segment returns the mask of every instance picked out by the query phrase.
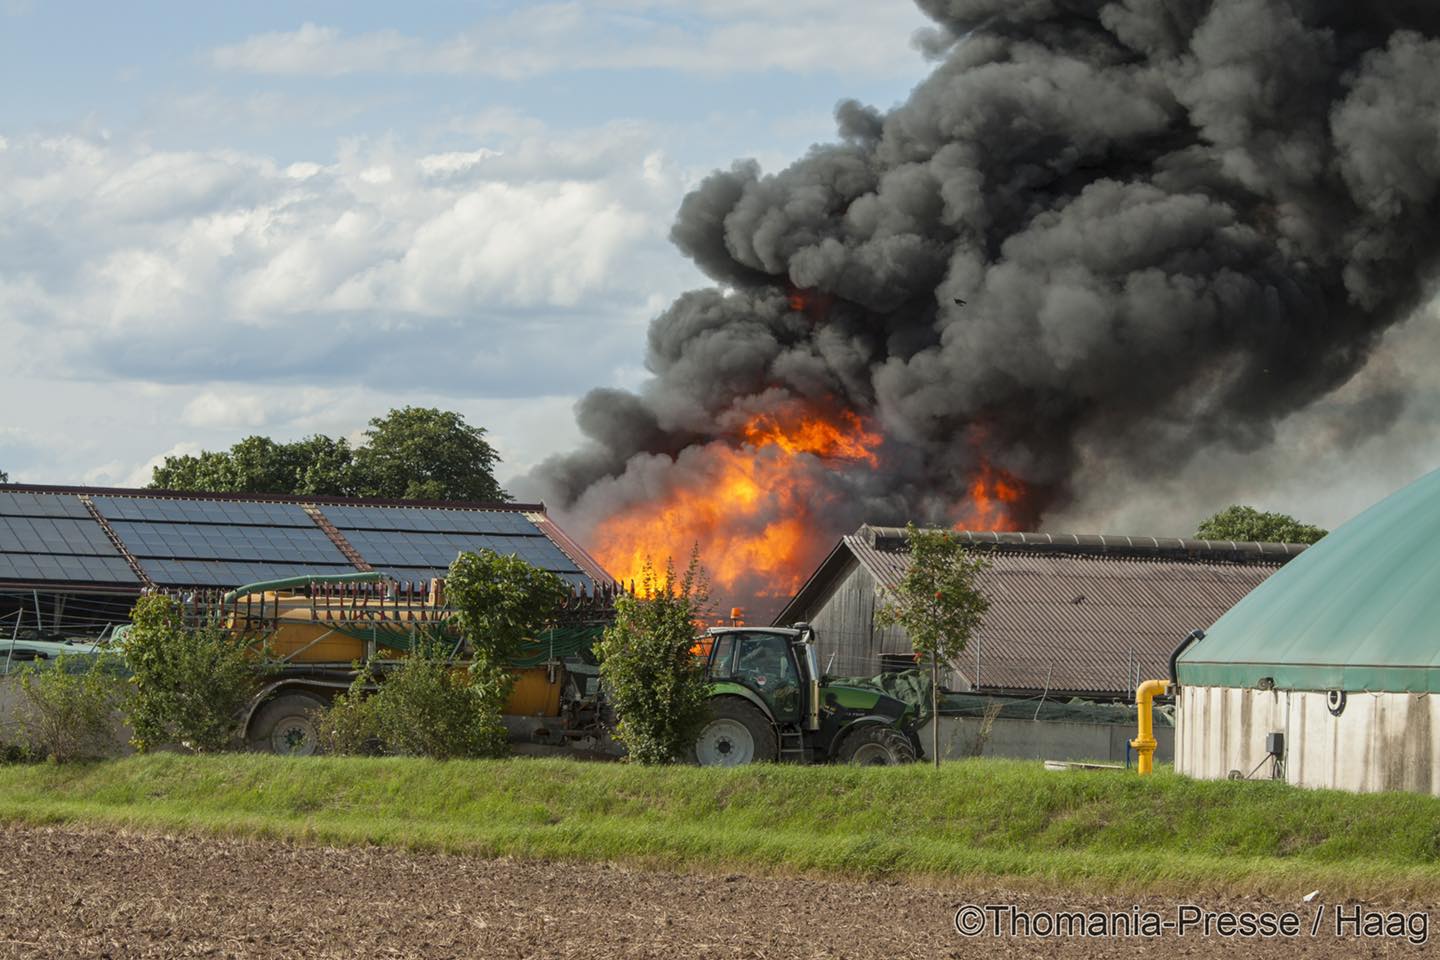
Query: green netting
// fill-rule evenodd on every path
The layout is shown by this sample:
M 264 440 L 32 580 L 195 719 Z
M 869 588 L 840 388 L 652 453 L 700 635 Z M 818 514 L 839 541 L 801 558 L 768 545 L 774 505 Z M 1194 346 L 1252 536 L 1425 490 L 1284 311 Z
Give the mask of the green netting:
M 100 669 L 115 676 L 126 676 L 128 672 L 121 657 L 89 645 L 44 644 L 45 650 L 35 650 L 36 644 L 15 644 L 16 655 L 8 656 L 9 644 L 0 645 L 0 677 L 17 675 L 30 670 L 42 671 L 52 669 L 64 660 L 66 672 L 74 674 L 89 672 L 98 657 Z
M 559 627 L 546 631 L 530 643 L 523 646 L 511 659 L 513 666 L 528 667 L 541 665 L 551 659 L 557 659 L 588 654 L 595 642 L 601 638 L 605 628 L 601 625 Z
M 965 693 L 942 692 L 940 710 L 942 716 L 971 717 L 995 716 L 999 718 L 1067 722 L 1117 724 L 1133 726 L 1137 721 L 1134 705 L 1098 702 L 1076 699 L 1069 700 L 1007 697 Z M 930 717 L 931 687 L 929 675 L 917 669 L 868 677 L 829 677 L 830 682 L 879 691 L 909 704 L 917 710 L 922 722 Z M 1173 726 L 1173 713 L 1168 707 L 1157 707 L 1154 713 L 1155 723 L 1162 726 Z
M 604 625 L 587 625 L 555 628 L 545 631 L 533 640 L 525 643 L 511 660 L 512 665 L 523 668 L 537 666 L 551 660 L 586 654 L 603 633 Z M 378 646 L 399 651 L 411 650 L 415 640 L 430 635 L 447 639 L 453 644 L 457 636 L 448 626 L 377 623 L 373 625 L 356 625 L 336 626 L 336 632 L 362 640 L 373 640 Z

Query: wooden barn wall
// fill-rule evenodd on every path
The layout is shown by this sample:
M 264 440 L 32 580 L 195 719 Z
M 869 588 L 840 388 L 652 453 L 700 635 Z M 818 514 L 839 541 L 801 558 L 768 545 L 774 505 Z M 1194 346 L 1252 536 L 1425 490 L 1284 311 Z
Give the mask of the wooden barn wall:
M 880 655 L 885 654 L 911 654 L 912 648 L 904 631 L 897 627 L 882 627 L 874 621 L 880 607 L 874 577 L 853 558 L 838 577 L 805 609 L 803 618 L 815 628 L 820 666 L 827 674 L 849 676 L 869 676 L 881 672 Z M 952 689 L 967 689 L 969 682 L 954 672 L 942 679 L 942 684 Z

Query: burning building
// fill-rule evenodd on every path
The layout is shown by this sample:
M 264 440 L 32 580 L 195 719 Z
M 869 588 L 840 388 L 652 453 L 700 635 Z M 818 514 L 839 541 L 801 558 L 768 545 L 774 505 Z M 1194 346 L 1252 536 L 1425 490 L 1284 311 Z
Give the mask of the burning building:
M 630 580 L 645 557 L 682 559 L 698 543 L 720 600 L 778 606 L 820 560 L 825 544 L 868 519 L 912 517 L 971 529 L 1034 530 L 1056 509 L 1078 503 L 1114 469 L 1161 480 L 1181 475 L 1198 449 L 1222 443 L 1244 451 L 1269 444 L 1278 422 L 1350 380 L 1385 330 L 1414 311 L 1430 289 L 1440 227 L 1440 8 L 1405 0 L 1037 0 L 918 0 L 937 25 L 919 40 L 937 67 L 905 102 L 886 112 L 846 100 L 837 107 L 838 137 L 773 175 L 746 161 L 710 175 L 683 200 L 671 237 L 716 283 L 685 294 L 651 323 L 645 359 L 652 377 L 638 392 L 595 389 L 576 408 L 585 446 L 544 464 L 527 480 L 617 575 Z M 1379 430 L 1395 409 L 1386 405 L 1366 427 Z
M 1036 698 L 1130 700 L 1140 680 L 1167 675 L 1170 655 L 1185 634 L 1217 619 L 1307 548 L 1300 544 L 1244 543 L 1120 536 L 977 532 L 957 533 L 968 548 L 985 552 L 990 562 L 976 584 L 991 604 L 980 630 L 940 679 L 945 689 Z M 901 626 L 879 624 L 877 615 L 910 566 L 907 529 L 865 525 L 840 540 L 776 617 L 777 625 L 805 621 L 815 628 L 821 665 L 829 674 L 868 675 L 915 666 L 913 645 Z

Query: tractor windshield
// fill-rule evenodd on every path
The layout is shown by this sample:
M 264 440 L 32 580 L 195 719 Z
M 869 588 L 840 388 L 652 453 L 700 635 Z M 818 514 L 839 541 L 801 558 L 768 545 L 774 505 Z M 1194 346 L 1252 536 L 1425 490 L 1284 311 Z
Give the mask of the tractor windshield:
M 800 711 L 799 679 L 787 636 L 770 633 L 756 632 L 739 634 L 737 638 L 738 646 L 734 678 L 755 690 L 770 706 L 778 722 L 792 722 L 799 719 Z

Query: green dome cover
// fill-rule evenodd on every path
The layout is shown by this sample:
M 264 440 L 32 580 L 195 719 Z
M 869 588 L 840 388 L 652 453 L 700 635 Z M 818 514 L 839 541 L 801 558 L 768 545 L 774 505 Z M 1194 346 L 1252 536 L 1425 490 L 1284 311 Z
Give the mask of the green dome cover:
M 1201 641 L 1191 645 L 1179 659 L 1177 673 L 1181 685 L 1255 687 L 1269 677 L 1279 689 L 1417 692 L 1440 691 L 1440 471 L 1435 471 L 1394 493 L 1321 540 L 1265 581 L 1216 622 Z

